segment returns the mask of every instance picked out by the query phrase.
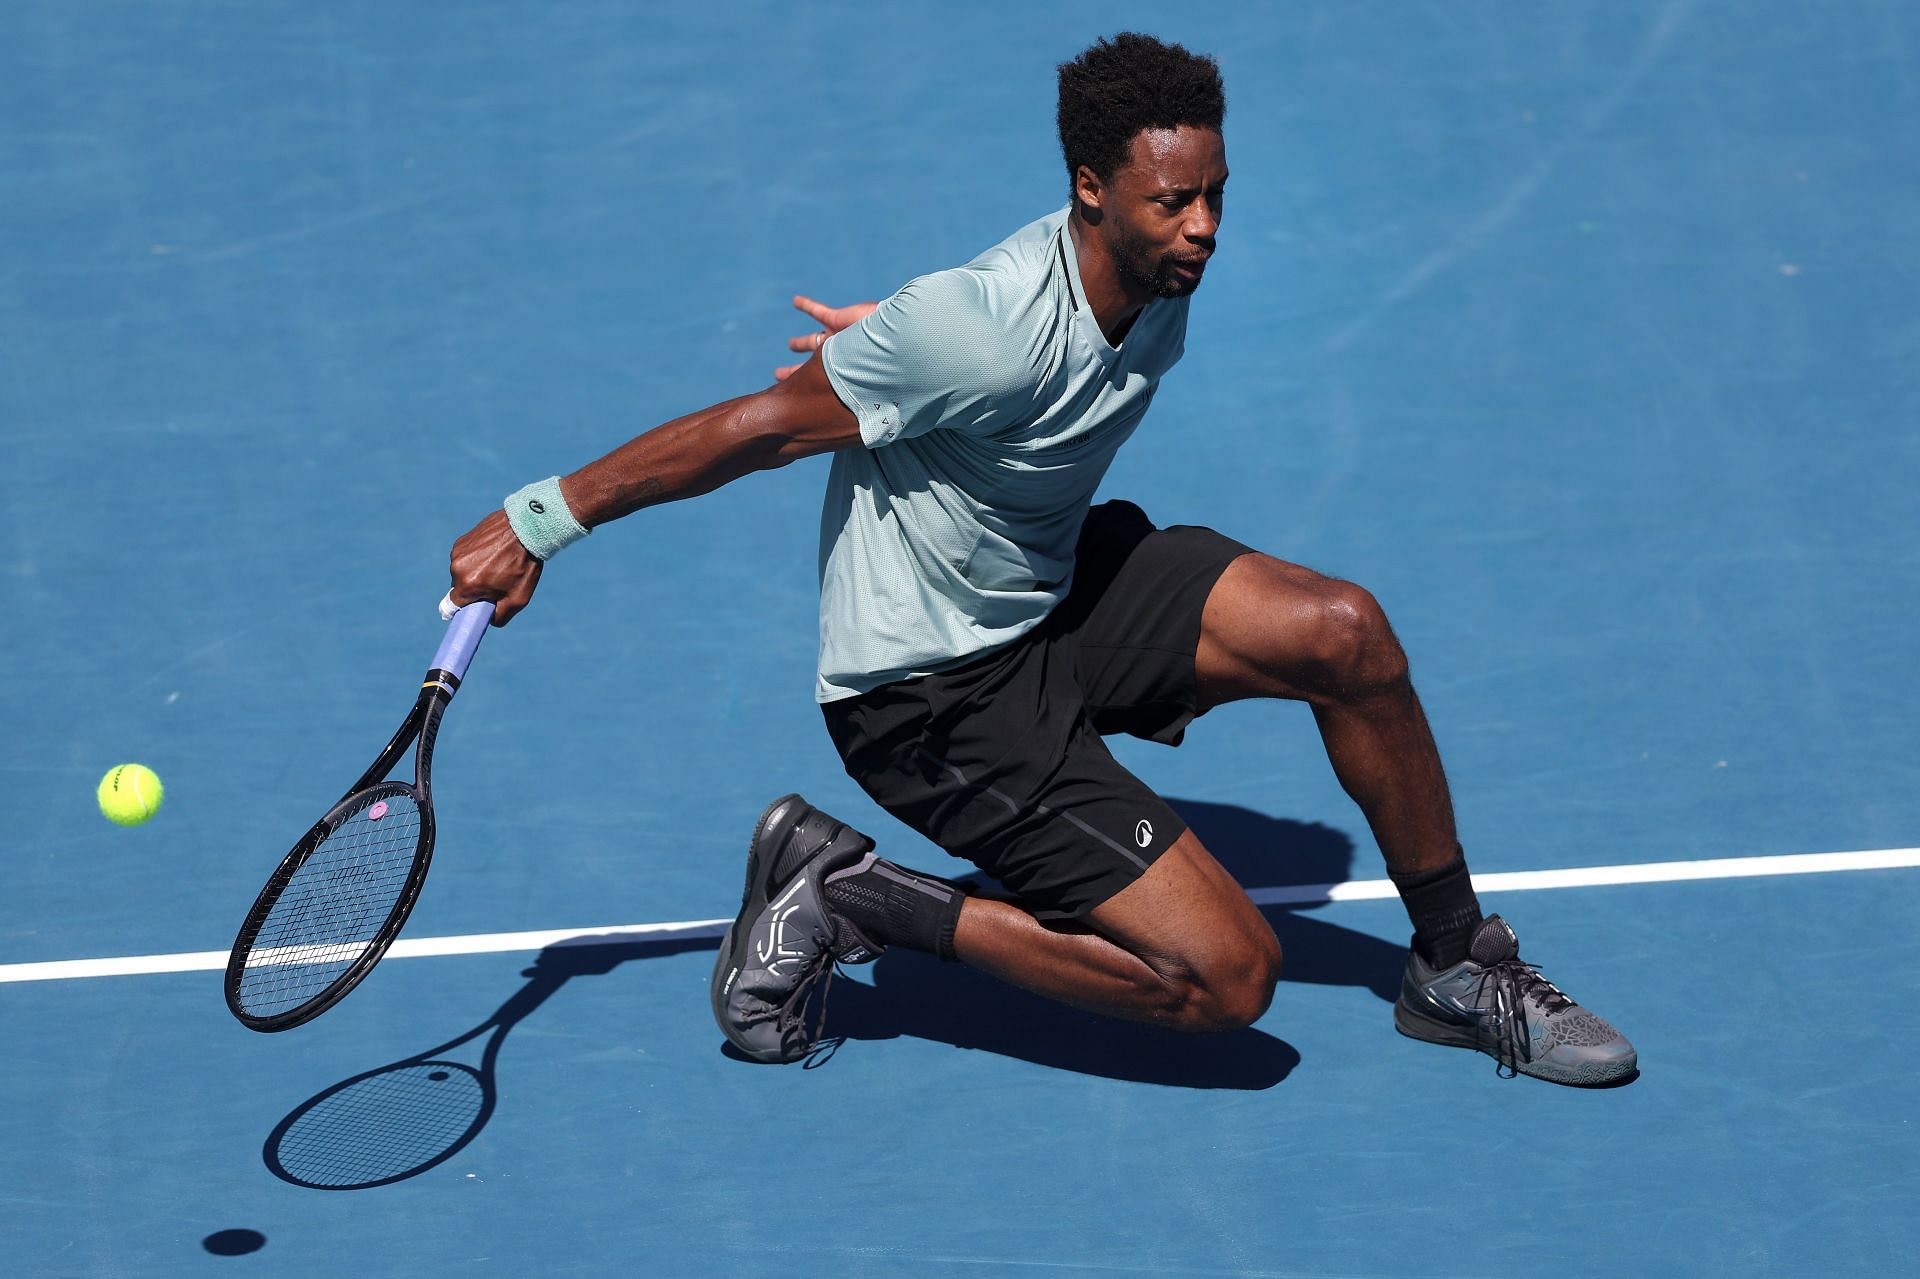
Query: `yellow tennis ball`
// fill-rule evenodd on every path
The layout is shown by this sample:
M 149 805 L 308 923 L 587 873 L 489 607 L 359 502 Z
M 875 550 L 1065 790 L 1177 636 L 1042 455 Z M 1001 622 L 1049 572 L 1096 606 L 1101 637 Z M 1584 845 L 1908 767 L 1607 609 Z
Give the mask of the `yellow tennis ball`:
M 152 770 L 141 764 L 123 764 L 112 769 L 103 777 L 96 791 L 101 811 L 108 819 L 121 826 L 137 826 L 149 820 L 161 806 L 164 791 L 160 780 Z

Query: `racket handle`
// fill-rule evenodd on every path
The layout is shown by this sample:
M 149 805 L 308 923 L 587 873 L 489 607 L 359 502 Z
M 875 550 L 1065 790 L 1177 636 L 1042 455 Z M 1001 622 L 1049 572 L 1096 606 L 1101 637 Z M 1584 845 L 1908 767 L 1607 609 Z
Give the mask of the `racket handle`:
M 463 679 L 469 664 L 487 630 L 494 612 L 494 602 L 480 601 L 460 608 L 454 615 L 433 660 L 432 668 L 449 672 L 457 679 Z

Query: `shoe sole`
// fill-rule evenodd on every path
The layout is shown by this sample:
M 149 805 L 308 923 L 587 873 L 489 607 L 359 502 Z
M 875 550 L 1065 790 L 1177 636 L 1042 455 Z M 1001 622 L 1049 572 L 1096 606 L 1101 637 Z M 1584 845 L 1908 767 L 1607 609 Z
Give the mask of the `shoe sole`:
M 1636 1056 L 1623 1062 L 1591 1061 L 1570 1066 L 1533 1062 L 1518 1062 L 1515 1068 L 1521 1073 L 1551 1082 L 1580 1087 L 1604 1086 L 1628 1080 L 1638 1073 Z M 1434 1044 L 1485 1051 L 1473 1030 L 1429 1018 L 1397 1001 L 1394 1006 L 1395 1029 L 1407 1037 Z

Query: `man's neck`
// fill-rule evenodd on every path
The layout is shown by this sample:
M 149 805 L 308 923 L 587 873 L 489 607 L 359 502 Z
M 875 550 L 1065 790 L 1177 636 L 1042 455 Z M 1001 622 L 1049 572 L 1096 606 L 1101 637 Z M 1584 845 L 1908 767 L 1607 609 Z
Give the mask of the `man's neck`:
M 1132 295 L 1119 275 L 1112 257 L 1098 230 L 1083 221 L 1077 203 L 1068 218 L 1068 232 L 1072 235 L 1082 291 L 1103 334 L 1111 344 L 1118 345 L 1150 298 Z

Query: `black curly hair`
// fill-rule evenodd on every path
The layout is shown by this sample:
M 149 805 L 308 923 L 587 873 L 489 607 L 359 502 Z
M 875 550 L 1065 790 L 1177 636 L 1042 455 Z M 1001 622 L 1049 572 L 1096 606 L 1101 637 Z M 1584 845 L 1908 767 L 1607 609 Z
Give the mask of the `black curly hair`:
M 1058 129 L 1070 183 L 1083 163 L 1104 181 L 1128 160 L 1133 137 L 1142 130 L 1186 125 L 1220 131 L 1225 113 L 1224 89 L 1215 59 L 1134 31 L 1098 40 L 1075 59 L 1058 67 Z

